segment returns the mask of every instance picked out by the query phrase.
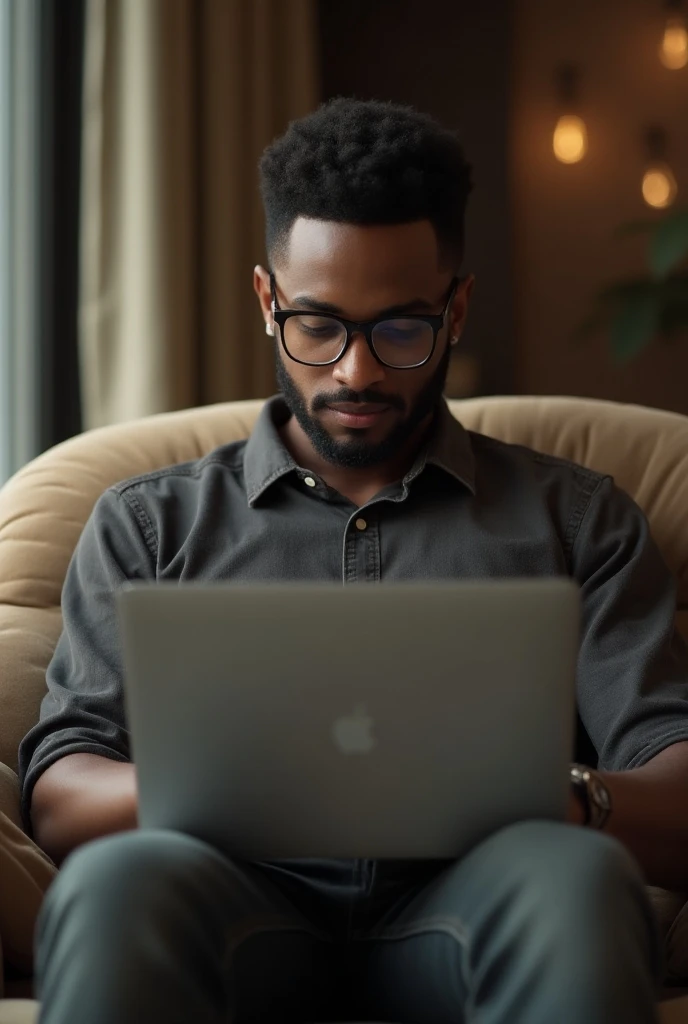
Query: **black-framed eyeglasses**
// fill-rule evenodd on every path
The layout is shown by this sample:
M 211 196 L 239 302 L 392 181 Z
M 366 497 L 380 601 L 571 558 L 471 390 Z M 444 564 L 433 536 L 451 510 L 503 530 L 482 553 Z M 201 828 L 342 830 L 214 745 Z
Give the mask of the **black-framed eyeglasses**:
M 364 322 L 351 321 L 332 314 L 327 315 L 300 310 L 281 310 L 277 301 L 275 276 L 271 271 L 270 275 L 273 319 L 279 328 L 281 342 L 287 356 L 297 363 L 310 366 L 322 366 L 334 364 L 342 358 L 349 347 L 354 333 L 362 333 L 374 357 L 384 366 L 395 369 L 413 369 L 421 367 L 431 359 L 435 349 L 439 332 L 443 327 L 461 278 L 457 276 L 452 280 L 443 313 L 439 315 L 404 315 Z

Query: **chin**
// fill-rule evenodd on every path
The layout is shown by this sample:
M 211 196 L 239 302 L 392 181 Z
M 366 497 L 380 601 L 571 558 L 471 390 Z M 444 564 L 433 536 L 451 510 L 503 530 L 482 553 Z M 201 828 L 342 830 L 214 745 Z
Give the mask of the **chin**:
M 390 431 L 378 437 L 373 436 L 371 428 L 361 429 L 348 428 L 336 436 L 325 430 L 314 431 L 310 433 L 310 439 L 317 452 L 331 464 L 340 468 L 357 469 L 371 468 L 377 466 L 391 458 L 395 453 L 397 445 Z
M 350 427 L 341 425 L 332 429 L 321 424 L 322 432 L 329 437 L 333 445 L 354 446 L 358 445 L 366 447 L 384 445 L 395 433 L 394 428 L 388 425 L 381 430 L 379 426 L 363 427 Z

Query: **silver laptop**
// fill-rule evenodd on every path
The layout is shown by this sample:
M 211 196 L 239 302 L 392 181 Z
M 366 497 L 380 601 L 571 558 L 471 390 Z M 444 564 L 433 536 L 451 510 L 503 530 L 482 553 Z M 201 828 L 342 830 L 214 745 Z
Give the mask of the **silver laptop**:
M 129 584 L 118 595 L 124 659 L 127 712 L 139 784 L 141 827 L 175 829 L 200 837 L 236 858 L 256 860 L 314 857 L 357 858 L 455 858 L 495 830 L 524 818 L 563 819 L 566 813 L 575 719 L 574 679 L 578 645 L 579 593 L 568 578 L 435 584 L 323 585 Z

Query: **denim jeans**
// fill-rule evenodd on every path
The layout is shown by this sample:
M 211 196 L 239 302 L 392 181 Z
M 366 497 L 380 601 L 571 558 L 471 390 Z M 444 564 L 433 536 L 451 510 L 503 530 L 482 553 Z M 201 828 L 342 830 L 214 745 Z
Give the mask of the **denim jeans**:
M 199 840 L 173 832 L 140 830 L 88 843 L 69 858 L 48 893 L 39 922 L 37 940 L 37 982 L 42 1024 L 232 1024 L 358 1020 L 421 1024 L 650 1024 L 657 1021 L 656 984 L 659 971 L 659 946 L 641 875 L 629 854 L 613 839 L 581 828 L 546 822 L 527 822 L 502 829 L 456 862 L 397 865 L 389 861 L 367 888 L 352 896 L 282 865 L 239 865 Z

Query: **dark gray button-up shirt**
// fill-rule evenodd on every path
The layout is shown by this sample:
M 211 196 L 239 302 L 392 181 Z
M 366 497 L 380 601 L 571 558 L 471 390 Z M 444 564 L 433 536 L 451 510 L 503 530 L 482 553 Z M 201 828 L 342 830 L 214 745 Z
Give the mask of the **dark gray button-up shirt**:
M 88 752 L 125 762 L 130 756 L 114 595 L 125 579 L 226 581 L 329 580 L 349 585 L 392 581 L 573 575 L 583 591 L 583 627 L 578 676 L 578 758 L 612 771 L 641 765 L 674 741 L 688 740 L 688 660 L 685 645 L 674 630 L 675 588 L 637 505 L 608 478 L 574 464 L 464 430 L 443 404 L 432 439 L 405 477 L 358 508 L 292 459 L 277 431 L 289 414 L 279 396 L 267 403 L 250 439 L 221 447 L 199 461 L 166 468 L 111 487 L 99 500 L 83 532 L 69 568 L 63 592 L 64 629 L 49 667 L 40 720 L 20 745 L 20 766 L 26 819 L 36 778 L 52 763 L 69 753 Z

